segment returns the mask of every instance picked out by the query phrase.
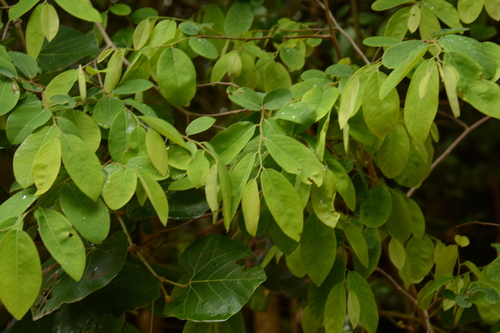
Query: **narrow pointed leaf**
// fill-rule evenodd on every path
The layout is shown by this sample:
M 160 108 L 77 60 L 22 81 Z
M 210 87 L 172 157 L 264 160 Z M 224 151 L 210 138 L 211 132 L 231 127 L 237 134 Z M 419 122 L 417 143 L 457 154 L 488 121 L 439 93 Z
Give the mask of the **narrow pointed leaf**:
M 249 181 L 243 190 L 242 195 L 242 202 L 241 204 L 245 222 L 246 229 L 250 235 L 255 236 L 257 232 L 260 214 L 260 199 L 257 182 L 255 178 Z
M 358 259 L 363 266 L 368 267 L 369 263 L 368 247 L 364 236 L 362 232 L 361 228 L 355 225 L 351 222 L 346 223 L 341 225 L 352 249 Z

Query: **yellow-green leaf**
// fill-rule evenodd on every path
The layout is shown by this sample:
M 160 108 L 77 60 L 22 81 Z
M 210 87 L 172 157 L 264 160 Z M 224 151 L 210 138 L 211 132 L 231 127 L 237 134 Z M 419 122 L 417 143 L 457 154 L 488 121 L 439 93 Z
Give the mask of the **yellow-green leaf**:
M 157 75 L 157 80 L 162 94 L 171 105 L 178 106 L 183 106 L 188 104 L 194 96 L 196 91 L 196 71 L 190 58 L 180 49 L 168 47 L 163 52 L 158 60 Z
M 57 12 L 54 7 L 50 4 L 44 2 L 41 14 L 41 25 L 43 33 L 49 42 L 56 36 L 59 29 L 59 18 Z
M 167 225 L 166 224 L 168 220 L 169 207 L 165 192 L 159 184 L 152 178 L 147 174 L 138 172 L 138 177 L 145 192 L 148 198 L 157 212 L 159 218 L 163 225 Z
M 137 177 L 135 171 L 128 169 L 123 168 L 116 171 L 110 175 L 104 185 L 103 190 L 103 197 L 105 202 L 111 210 L 117 210 L 124 206 L 132 197 L 135 192 L 137 185 Z
M 146 144 L 148 155 L 152 163 L 162 176 L 166 175 L 169 169 L 168 160 L 168 152 L 164 141 L 158 133 L 152 129 L 148 129 L 146 136 Z
M 249 181 L 246 185 L 243 190 L 241 203 L 245 224 L 246 229 L 250 235 L 255 236 L 257 232 L 260 214 L 260 199 L 257 182 L 255 178 Z
M 83 20 L 94 22 L 103 22 L 100 14 L 96 9 L 92 7 L 91 1 L 75 0 L 55 0 L 58 5 L 62 7 L 65 11 L 74 16 Z
M 36 195 L 40 195 L 48 191 L 51 187 L 58 175 L 61 163 L 61 147 L 59 138 L 54 138 L 54 139 L 47 141 L 40 149 L 34 157 L 32 169 L 32 174 L 37 190 Z

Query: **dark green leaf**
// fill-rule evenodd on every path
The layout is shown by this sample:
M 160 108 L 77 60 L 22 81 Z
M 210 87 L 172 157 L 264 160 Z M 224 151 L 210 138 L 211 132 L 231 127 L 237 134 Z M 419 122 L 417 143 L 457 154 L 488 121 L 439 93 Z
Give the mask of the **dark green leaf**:
M 348 288 L 356 293 L 359 300 L 361 300 L 360 305 L 361 312 L 360 313 L 360 322 L 367 331 L 369 333 L 376 333 L 379 319 L 377 307 L 373 293 L 367 281 L 360 275 L 354 271 L 350 271 L 348 274 Z
M 239 311 L 243 305 L 247 302 L 254 291 L 266 278 L 263 269 L 257 266 L 243 270 L 243 267 L 235 264 L 236 260 L 253 255 L 251 251 L 242 244 L 220 235 L 215 234 L 198 239 L 190 244 L 180 257 L 180 262 L 189 270 L 189 274 L 180 280 L 188 285 L 184 288 L 178 287 L 173 291 L 176 296 L 172 302 L 166 304 L 164 311 L 165 316 L 174 316 L 180 319 L 185 319 L 197 321 L 221 321 L 227 319 Z
M 15 66 L 20 70 L 22 74 L 31 79 L 37 75 L 38 70 L 38 66 L 36 61 L 34 58 L 27 54 L 19 52 L 9 51 L 8 53 L 10 58 Z
M 338 283 L 329 291 L 324 310 L 324 320 L 325 328 L 327 332 L 336 333 L 342 333 L 343 331 L 344 323 L 346 315 L 346 289 L 343 281 Z
M 399 175 L 405 168 L 408 162 L 410 147 L 410 143 L 407 132 L 403 125 L 397 124 L 396 129 L 386 137 L 382 145 L 375 155 L 377 158 L 377 162 L 384 175 L 389 178 L 393 178 Z
M 390 215 L 385 225 L 390 235 L 398 239 L 402 244 L 410 237 L 411 233 L 412 222 L 409 208 L 407 203 L 403 196 L 406 195 L 399 192 L 395 191 L 391 194 L 392 200 L 392 207 Z
M 182 333 L 210 333 L 214 332 L 221 333 L 231 333 L 236 332 L 241 333 L 245 333 L 245 323 L 241 311 L 227 320 L 223 322 L 207 323 L 200 323 L 196 322 L 188 321 L 184 327 Z
M 368 195 L 362 202 L 360 208 L 360 216 L 362 223 L 369 227 L 373 228 L 377 228 L 383 225 L 387 220 L 389 218 L 392 207 L 392 200 L 391 193 L 385 185 L 376 185 L 369 190 Z
M 368 267 L 369 263 L 368 246 L 365 238 L 362 232 L 362 229 L 353 223 L 353 221 L 348 221 L 347 223 L 343 223 L 341 226 L 352 249 L 354 253 L 360 262 L 363 266 Z

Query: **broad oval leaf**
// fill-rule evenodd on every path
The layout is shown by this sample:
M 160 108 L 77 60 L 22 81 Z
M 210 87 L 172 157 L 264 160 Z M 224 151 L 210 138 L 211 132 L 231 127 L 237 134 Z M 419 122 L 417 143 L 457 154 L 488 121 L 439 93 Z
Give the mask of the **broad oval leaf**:
M 316 119 L 316 113 L 313 106 L 308 103 L 304 101 L 297 102 L 286 105 L 278 110 L 275 115 L 273 119 L 283 119 L 288 121 L 306 126 L 310 126 Z
M 37 190 L 36 195 L 41 195 L 49 190 L 57 177 L 61 164 L 61 147 L 59 138 L 54 138 L 54 139 L 47 141 L 40 149 L 34 157 L 32 169 L 32 174 Z
M 305 64 L 305 60 L 303 55 L 298 49 L 289 47 L 285 47 L 285 48 L 280 49 L 279 54 L 281 59 L 286 66 L 292 70 L 297 70 L 301 69 L 304 65 Z
M 215 123 L 216 119 L 211 117 L 201 117 L 194 120 L 187 126 L 186 130 L 186 134 L 189 135 L 194 135 L 203 132 L 207 130 Z
M 174 316 L 180 319 L 187 319 L 193 321 L 211 322 L 216 321 L 224 321 L 236 313 L 246 304 L 256 288 L 266 279 L 265 273 L 261 267 L 257 266 L 245 269 L 234 262 L 253 255 L 249 248 L 242 244 L 220 235 L 214 234 L 199 239 L 190 244 L 180 256 L 180 261 L 190 272 L 179 281 L 186 284 L 185 288 L 175 286 L 174 295 L 174 300 L 165 305 L 164 312 L 165 316 Z
M 42 284 L 41 267 L 37 249 L 32 239 L 26 232 L 17 230 L 11 230 L 5 235 L 0 243 L 0 299 L 7 310 L 18 320 L 22 318 L 30 308 L 36 298 Z
M 403 171 L 407 164 L 410 150 L 410 142 L 405 128 L 401 124 L 397 124 L 395 130 L 388 135 L 386 137 L 381 147 L 375 155 L 379 166 L 386 177 L 393 178 L 399 175 Z
M 180 49 L 168 47 L 163 52 L 158 60 L 157 75 L 157 80 L 162 94 L 167 100 L 171 104 L 175 106 L 183 106 L 189 103 L 195 94 L 196 90 L 196 71 L 190 58 Z
M 359 261 L 363 266 L 368 267 L 369 265 L 369 259 L 368 246 L 365 238 L 361 229 L 351 221 L 346 222 L 348 223 L 343 223 L 341 226 L 352 249 L 354 253 Z
M 265 139 L 265 144 L 274 160 L 285 170 L 290 173 L 297 174 L 303 183 L 309 184 L 313 182 L 320 187 L 323 181 L 324 168 L 312 150 L 308 148 L 294 139 L 284 135 L 277 134 L 273 134 L 266 138 Z
M 264 105 L 263 105 L 265 109 L 272 110 L 280 109 L 287 104 L 292 100 L 293 96 L 290 90 L 285 88 L 278 88 L 271 91 L 265 95 L 263 101 Z
M 115 95 L 126 95 L 133 94 L 145 91 L 153 87 L 154 85 L 153 83 L 147 80 L 139 78 L 130 78 L 129 76 L 129 80 L 123 82 L 116 86 L 112 92 Z
M 235 37 L 249 30 L 252 24 L 254 16 L 254 9 L 250 2 L 237 1 L 232 4 L 227 13 L 224 23 L 225 31 L 228 36 L 233 36 Z
M 72 227 L 70 222 L 61 214 L 51 209 L 39 208 L 35 213 L 35 218 L 39 225 L 39 233 L 47 249 L 68 275 L 76 281 L 80 280 L 84 272 L 86 260 L 85 255 L 85 249 L 82 241 L 78 234 Z
M 360 274 L 355 271 L 350 271 L 347 278 L 348 284 L 348 288 L 356 293 L 358 299 L 362 300 L 360 303 L 360 316 L 359 320 L 368 333 L 375 333 L 377 329 L 379 318 L 377 307 L 373 293 L 368 283 Z
M 362 222 L 368 227 L 377 228 L 383 225 L 387 220 L 389 218 L 392 207 L 392 197 L 390 192 L 385 185 L 377 185 L 372 187 L 369 191 L 367 196 L 361 204 L 360 209 L 360 217 Z
M 11 197 L 5 201 L 0 205 L 0 221 L 3 221 L 9 218 L 14 217 L 18 217 L 25 212 L 25 210 L 38 198 L 35 195 L 35 188 L 30 188 L 18 192 Z
M 229 86 L 226 90 L 231 101 L 247 109 L 255 111 L 260 111 L 262 104 L 262 99 L 253 89 L 246 87 L 242 87 L 237 89 L 233 86 Z
M 104 185 L 103 190 L 103 198 L 109 208 L 113 210 L 117 210 L 124 206 L 132 197 L 135 192 L 137 184 L 137 177 L 135 171 L 128 169 L 123 168 L 118 170 L 110 175 Z
M 318 187 L 314 183 L 311 188 L 311 203 L 314 211 L 318 219 L 324 223 L 327 226 L 334 229 L 341 215 L 335 211 L 334 202 L 337 189 L 337 180 L 334 174 L 330 169 L 325 171 L 322 185 Z
M 0 79 L 0 99 L 2 102 L 0 105 L 0 115 L 3 115 L 12 110 L 17 103 L 20 95 L 19 90 L 18 84 L 13 81 L 9 81 L 4 79 Z
M 390 215 L 385 225 L 387 230 L 391 236 L 397 238 L 402 244 L 410 237 L 412 228 L 412 221 L 409 208 L 407 203 L 403 196 L 407 196 L 406 195 L 396 191 L 394 191 L 391 196 L 392 198 L 392 207 Z
M 219 52 L 215 46 L 211 41 L 206 38 L 203 38 L 191 37 L 188 42 L 193 51 L 202 56 L 208 59 L 215 59 L 219 56 Z
M 294 188 L 285 177 L 274 169 L 264 169 L 261 174 L 261 186 L 266 203 L 272 215 L 281 229 L 287 236 L 296 241 L 300 241 L 300 237 L 303 227 L 303 217 L 302 206 L 298 195 Z
M 187 171 L 188 177 L 195 188 L 202 187 L 205 183 L 208 176 L 210 165 L 209 161 L 205 156 L 204 150 L 199 149 L 201 150 L 197 150 L 193 157 L 187 166 Z
M 42 30 L 45 36 L 49 42 L 56 36 L 59 29 L 59 18 L 56 10 L 51 4 L 45 3 L 42 10 L 41 15 L 41 24 Z
M 434 245 L 432 241 L 429 237 L 425 236 L 420 239 L 414 237 L 409 240 L 406 246 L 407 260 L 408 258 L 411 268 L 411 273 L 412 283 L 419 283 L 425 278 L 432 268 L 434 264 L 434 260 L 433 255 L 435 250 Z
M 304 94 L 302 100 L 306 102 L 315 108 L 316 112 L 316 121 L 324 117 L 332 108 L 339 96 L 339 90 L 335 87 L 328 86 L 326 87 L 315 87 Z
M 118 98 L 114 97 L 104 96 L 97 102 L 92 113 L 92 117 L 101 127 L 106 128 L 110 128 L 113 121 L 117 114 L 118 114 L 124 109 L 124 104 L 122 100 Z
M 92 5 L 89 1 L 71 0 L 55 0 L 58 5 L 62 7 L 65 11 L 74 16 L 83 20 L 94 22 L 103 22 L 100 14 L 96 9 L 92 7 Z
M 99 160 L 86 143 L 76 136 L 71 134 L 61 135 L 62 160 L 68 173 L 80 190 L 90 198 L 96 200 L 101 193 L 102 181 L 103 183 L 101 165 Z
M 399 242 L 397 238 L 391 238 L 388 248 L 391 261 L 398 270 L 402 270 L 405 264 L 406 260 L 406 255 L 404 246 Z
M 460 18 L 464 23 L 469 24 L 473 22 L 477 19 L 481 12 L 484 6 L 485 0 L 459 0 L 457 6 L 458 11 Z
M 255 124 L 245 121 L 243 122 L 239 122 L 232 125 L 212 138 L 210 142 L 218 154 L 221 161 L 225 164 L 229 164 L 246 145 L 254 135 L 255 129 Z
M 86 196 L 73 184 L 66 184 L 61 187 L 59 197 L 60 203 L 62 210 L 75 229 L 86 239 L 95 244 L 101 243 L 108 235 L 110 227 L 110 218 L 108 210 L 100 198 L 94 201 Z
M 8 140 L 13 144 L 18 144 L 24 141 L 33 131 L 35 129 L 43 125 L 51 118 L 52 114 L 51 110 L 44 110 L 42 107 L 33 105 L 24 105 L 14 110 L 7 119 L 7 125 L 6 132 Z
M 342 333 L 343 331 L 346 313 L 346 292 L 345 287 L 343 281 L 338 283 L 329 291 L 324 308 L 324 322 L 327 332 L 332 333 Z

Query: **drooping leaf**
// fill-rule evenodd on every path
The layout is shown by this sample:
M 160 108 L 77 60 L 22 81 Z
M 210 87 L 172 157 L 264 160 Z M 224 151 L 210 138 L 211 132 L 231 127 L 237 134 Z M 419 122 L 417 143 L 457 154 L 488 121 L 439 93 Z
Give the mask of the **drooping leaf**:
M 59 138 L 55 138 L 48 141 L 42 146 L 35 156 L 32 167 L 32 174 L 37 190 L 36 195 L 41 195 L 49 190 L 54 182 L 59 172 L 61 161 L 61 147 Z
M 110 227 L 110 218 L 108 210 L 100 198 L 94 201 L 86 196 L 73 184 L 66 184 L 61 187 L 59 198 L 62 210 L 75 229 L 86 239 L 95 244 L 100 244 L 108 235 Z
M 263 269 L 257 266 L 245 270 L 233 262 L 237 260 L 252 255 L 251 251 L 242 244 L 220 235 L 215 234 L 198 239 L 190 244 L 180 257 L 180 261 L 189 271 L 188 275 L 181 279 L 181 283 L 185 283 L 186 287 L 175 287 L 173 301 L 166 304 L 164 311 L 165 316 L 174 316 L 180 319 L 209 322 L 226 320 L 241 309 L 248 300 L 254 291 L 266 278 Z
M 255 178 L 250 180 L 244 188 L 242 194 L 242 200 L 241 204 L 245 222 L 245 227 L 249 234 L 255 236 L 257 232 L 260 214 L 260 199 L 257 182 Z
M 100 195 L 102 186 L 102 172 L 100 163 L 97 157 L 85 142 L 73 134 L 61 135 L 62 160 L 67 171 L 78 188 L 90 198 L 94 200 Z
M 369 263 L 368 247 L 364 236 L 361 229 L 357 226 L 351 221 L 346 223 L 342 224 L 342 228 L 351 247 L 356 256 L 360 262 L 363 266 L 368 267 Z
M 366 198 L 362 202 L 360 208 L 360 216 L 362 223 L 369 227 L 374 228 L 382 226 L 389 218 L 392 207 L 392 200 L 391 193 L 385 185 L 376 185 L 370 189 Z
M 163 96 L 167 99 L 168 102 L 175 106 L 183 106 L 189 103 L 193 97 L 196 91 L 196 72 L 193 64 L 190 58 L 181 50 L 177 48 L 169 48 L 171 47 L 165 49 L 158 60 L 157 75 L 157 81 Z
M 176 128 L 166 121 L 162 119 L 157 118 L 150 116 L 142 116 L 139 118 L 158 132 L 174 143 L 175 143 L 184 148 L 189 150 L 185 142 L 180 134 Z
M 261 174 L 261 186 L 264 198 L 272 215 L 281 229 L 287 236 L 296 241 L 299 241 L 303 226 L 303 216 L 301 203 L 297 193 L 293 187 L 285 177 L 274 169 L 265 169 Z
M 165 192 L 159 184 L 148 174 L 139 172 L 137 175 L 146 194 L 156 211 L 161 222 L 162 222 L 165 226 L 168 220 L 169 208 L 168 203 Z
M 7 310 L 19 321 L 24 316 L 34 302 L 42 284 L 41 267 L 40 261 L 36 247 L 33 241 L 26 232 L 14 229 L 10 231 L 5 235 L 0 243 L 0 299 Z
M 147 131 L 146 138 L 146 146 L 148 155 L 152 163 L 161 175 L 165 176 L 169 170 L 168 157 L 168 151 L 165 145 L 164 141 L 158 133 L 154 130 L 151 129 Z
M 334 87 L 329 86 L 325 87 L 316 87 L 310 90 L 304 94 L 302 100 L 306 102 L 315 108 L 316 112 L 316 120 L 323 118 L 331 109 L 339 96 L 339 91 Z
M 327 332 L 336 333 L 342 333 L 343 331 L 344 324 L 346 312 L 346 292 L 345 287 L 343 281 L 338 283 L 329 291 L 325 306 L 324 313 L 324 320 L 325 328 Z
M 228 36 L 238 37 L 237 36 L 249 30 L 252 24 L 254 15 L 254 10 L 252 5 L 248 2 L 236 1 L 231 6 L 226 14 L 224 24 L 225 31 Z
M 45 36 L 49 42 L 56 36 L 59 29 L 59 18 L 57 12 L 54 7 L 50 4 L 44 4 L 41 14 L 41 24 L 42 30 Z
M 327 170 L 324 174 L 323 182 L 321 186 L 312 185 L 311 190 L 311 199 L 312 207 L 318 219 L 324 223 L 327 226 L 334 229 L 340 216 L 340 214 L 335 211 L 334 202 L 337 189 L 337 180 L 334 174 L 331 170 Z
M 439 76 L 437 66 L 433 58 L 422 62 L 413 75 L 407 94 L 405 102 L 404 115 L 406 127 L 410 135 L 421 144 L 424 144 L 430 130 L 433 121 L 437 112 L 439 99 Z
M 97 290 L 107 285 L 118 273 L 121 269 L 125 261 L 128 247 L 126 236 L 123 232 L 117 232 L 108 238 L 100 245 L 92 248 L 88 251 L 86 263 L 81 280 L 77 282 L 64 272 L 61 266 L 51 259 L 43 265 L 43 282 L 40 293 L 33 306 L 33 318 L 36 320 L 56 310 L 64 303 L 73 303 L 78 301 Z
M 300 253 L 308 275 L 317 286 L 320 286 L 326 278 L 333 267 L 335 259 L 335 254 L 337 250 L 337 243 L 334 229 L 320 221 L 313 213 L 304 223 L 303 232 L 301 236 L 300 247 Z
M 377 158 L 377 162 L 384 175 L 389 178 L 393 178 L 399 175 L 403 171 L 407 164 L 410 150 L 410 142 L 405 128 L 401 124 L 397 124 L 395 130 L 388 135 L 386 137 L 382 145 L 375 155 Z
M 360 275 L 354 271 L 350 271 L 347 278 L 349 290 L 351 290 L 355 292 L 359 300 L 363 300 L 360 303 L 360 317 L 359 321 L 367 331 L 369 333 L 375 333 L 377 329 L 379 319 L 377 307 L 373 293 L 367 281 Z
M 6 132 L 8 140 L 13 144 L 19 144 L 25 140 L 33 131 L 35 129 L 45 124 L 53 114 L 50 110 L 45 110 L 39 106 L 31 105 L 23 105 L 23 106 L 16 108 L 10 115 L 7 120 L 7 125 Z
M 397 238 L 402 244 L 411 236 L 412 221 L 409 208 L 407 203 L 403 196 L 405 195 L 399 192 L 395 191 L 391 193 L 392 201 L 392 208 L 390 212 L 390 215 L 385 225 L 388 231 L 391 236 Z
M 284 135 L 277 134 L 273 134 L 265 138 L 265 144 L 274 160 L 285 170 L 290 173 L 297 174 L 301 181 L 307 184 L 314 182 L 317 186 L 321 186 L 323 179 L 323 166 L 319 161 L 313 151 L 312 151 L 294 139 Z
M 46 247 L 51 254 L 69 276 L 75 281 L 79 281 L 82 277 L 85 267 L 86 260 L 85 255 L 85 249 L 82 241 L 78 234 L 72 227 L 70 222 L 61 214 L 51 209 L 39 208 L 35 213 L 35 217 L 39 225 L 39 232 Z
M 467 24 L 474 22 L 482 11 L 485 1 L 483 0 L 459 0 L 457 6 L 458 12 L 462 21 Z

